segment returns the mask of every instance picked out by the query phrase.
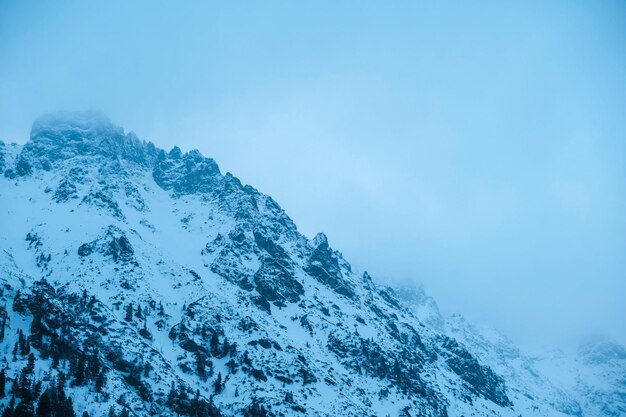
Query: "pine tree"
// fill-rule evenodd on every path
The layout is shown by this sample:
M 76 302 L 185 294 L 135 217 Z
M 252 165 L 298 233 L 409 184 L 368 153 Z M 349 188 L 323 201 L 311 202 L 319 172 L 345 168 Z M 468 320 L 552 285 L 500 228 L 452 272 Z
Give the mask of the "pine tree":
M 23 355 L 27 355 L 30 354 L 31 350 L 30 336 L 25 339 L 25 343 L 24 348 Z
M 22 369 L 17 382 L 16 392 L 17 396 L 26 402 L 33 399 L 32 391 L 34 370 L 35 368 L 35 359 L 33 353 L 29 354 L 27 365 Z
M 85 385 L 86 380 L 85 375 L 85 360 L 83 355 L 81 354 L 78 358 L 75 366 L 73 375 L 74 379 L 72 384 L 76 386 L 81 386 Z
M 131 303 L 128 304 L 126 311 L 125 319 L 127 322 L 131 322 L 133 318 L 133 304 Z
M 267 411 L 263 405 L 259 402 L 258 398 L 253 398 L 252 402 L 244 412 L 244 416 L 249 417 L 267 417 Z
M 5 397 L 6 379 L 6 374 L 5 369 L 2 369 L 0 372 L 0 398 L 4 398 Z
M 57 347 L 56 346 L 51 343 L 52 355 L 52 365 L 51 363 L 52 368 L 57 369 L 59 365 L 60 361 L 60 353 Z M 54 347 L 54 349 L 53 350 L 53 345 Z
M 219 394 L 221 393 L 223 389 L 223 385 L 221 372 L 219 372 L 214 385 L 214 390 L 215 394 Z
M 18 351 L 20 355 L 25 356 L 29 354 L 30 352 L 30 342 L 29 338 L 26 337 L 21 329 L 19 329 L 18 332 L 18 342 L 17 340 Z
M 49 390 L 45 390 L 40 397 L 38 403 L 36 413 L 36 417 L 47 417 L 51 415 L 52 410 L 52 406 L 50 397 Z
M 43 336 L 45 329 L 43 324 L 39 315 L 35 315 L 31 324 L 31 344 L 37 348 L 41 349 L 43 341 Z
M 136 317 L 141 320 L 143 319 L 142 308 L 141 310 L 141 305 L 139 304 L 136 311 Z
M 228 354 L 230 350 L 230 345 L 228 340 L 225 336 L 223 344 L 221 355 L 224 356 Z
M 100 372 L 99 351 L 96 347 L 91 354 L 87 359 L 86 373 L 86 377 L 88 380 L 92 380 L 96 378 Z
M 0 342 L 4 340 L 5 336 L 6 320 L 7 320 L 6 316 L 6 312 L 3 317 L 2 322 L 0 328 Z
M 213 332 L 211 338 L 210 344 L 211 354 L 214 356 L 218 356 L 219 352 L 218 349 L 219 343 L 219 339 L 217 333 L 218 332 Z
M 206 357 L 204 353 L 200 352 L 196 352 L 195 356 L 196 362 L 196 370 L 198 375 L 201 379 L 206 380 L 207 373 L 206 370 Z
M 20 329 L 18 329 L 17 334 L 18 335 L 17 342 L 18 349 L 17 350 L 20 355 L 23 355 L 23 353 L 25 349 L 25 337 L 22 330 Z
M 95 380 L 95 389 L 97 393 L 101 393 L 106 385 L 106 376 L 104 372 L 104 370 L 102 370 L 98 375 Z
M 67 399 L 61 408 L 62 412 L 56 414 L 59 416 L 68 417 L 76 417 L 75 410 L 74 412 L 73 406 L 73 402 L 70 396 Z

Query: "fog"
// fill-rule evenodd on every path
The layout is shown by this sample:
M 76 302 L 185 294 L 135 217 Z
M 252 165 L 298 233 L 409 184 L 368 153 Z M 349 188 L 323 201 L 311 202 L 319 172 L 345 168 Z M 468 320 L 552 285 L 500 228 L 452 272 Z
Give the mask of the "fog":
M 626 7 L 620 2 L 488 2 L 471 6 L 466 2 L 240 2 L 217 4 L 203 2 L 50 2 L 10 1 L 0 2 L 0 140 L 25 143 L 34 117 L 51 111 L 98 108 L 116 123 L 163 148 L 197 149 L 243 180 L 275 198 L 308 236 L 324 230 L 335 249 L 383 282 L 421 282 L 447 315 L 458 311 L 474 321 L 494 325 L 520 343 L 567 343 L 592 334 L 604 334 L 626 343 Z

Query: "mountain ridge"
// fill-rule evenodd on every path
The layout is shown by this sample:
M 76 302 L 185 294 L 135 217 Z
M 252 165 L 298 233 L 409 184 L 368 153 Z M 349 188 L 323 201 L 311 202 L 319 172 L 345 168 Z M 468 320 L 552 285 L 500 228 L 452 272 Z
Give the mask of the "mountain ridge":
M 0 240 L 6 338 L 0 342 L 0 355 L 4 352 L 8 379 L 18 407 L 37 409 L 42 393 L 28 396 L 38 382 L 45 392 L 61 386 L 72 396 L 78 412 L 86 411 L 91 415 L 138 415 L 424 415 L 429 416 L 498 415 L 564 416 L 548 403 L 537 406 L 530 398 L 508 389 L 504 379 L 446 332 L 436 311 L 425 321 L 393 289 L 375 283 L 370 275 L 355 268 L 319 234 L 311 240 L 299 233 L 294 222 L 272 198 L 241 182 L 230 173 L 222 174 L 216 162 L 195 150 L 184 153 L 177 146 L 168 152 L 117 127 L 99 113 L 61 113 L 36 120 L 28 143 L 22 146 L 0 146 L 0 205 L 4 210 Z M 15 390 L 21 366 L 30 371 L 30 387 Z M 27 339 L 34 357 L 10 353 L 14 345 L 25 347 Z M 92 361 L 94 371 L 86 378 L 80 362 Z M 12 410 L 8 395 L 0 404 Z M 65 346 L 68 353 L 58 353 L 59 346 Z M 62 356 L 55 365 L 54 354 Z

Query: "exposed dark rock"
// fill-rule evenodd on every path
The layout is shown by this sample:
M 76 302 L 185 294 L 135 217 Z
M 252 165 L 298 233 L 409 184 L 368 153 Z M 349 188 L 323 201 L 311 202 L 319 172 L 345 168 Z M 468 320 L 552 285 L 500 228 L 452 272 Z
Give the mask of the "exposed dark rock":
M 294 303 L 300 301 L 300 296 L 304 294 L 303 286 L 293 277 L 293 273 L 281 265 L 279 262 L 272 258 L 265 258 L 262 262 L 262 267 L 254 274 L 254 280 L 257 290 L 265 299 L 278 305 L 282 305 L 285 301 Z
M 92 254 L 95 246 L 90 243 L 86 243 L 81 245 L 78 249 L 78 255 L 82 257 L 88 256 Z
M 252 302 L 258 307 L 262 310 L 268 312 L 266 313 L 271 314 L 271 306 L 269 302 L 266 298 L 261 295 L 253 297 L 252 298 Z
M 66 202 L 70 200 L 70 199 L 74 199 L 78 198 L 76 185 L 72 182 L 65 178 L 59 184 L 53 196 L 53 200 L 58 203 Z
M 122 230 L 114 226 L 109 226 L 101 237 L 91 242 L 83 244 L 78 248 L 78 252 L 79 256 L 84 257 L 88 256 L 97 251 L 98 252 L 105 256 L 111 257 L 115 263 L 121 262 L 123 263 L 134 262 L 134 250 L 130 242 Z
M 222 176 L 217 165 L 214 160 L 204 157 L 196 150 L 190 152 L 183 155 L 178 147 L 176 147 L 168 153 L 161 151 L 156 160 L 153 170 L 153 178 L 157 184 L 166 190 L 173 190 L 177 195 L 190 194 L 198 192 L 213 192 L 218 185 L 222 181 Z
M 96 207 L 101 208 L 107 211 L 120 220 L 124 219 L 122 212 L 118 204 L 114 199 L 111 194 L 103 190 L 98 190 L 100 191 L 91 192 L 83 198 L 82 203 L 90 205 Z
M 266 237 L 259 231 L 254 231 L 254 237 L 255 241 L 258 247 L 267 253 L 270 257 L 279 262 L 287 264 L 291 261 L 289 256 L 286 252 L 282 247 Z
M 329 245 L 326 236 L 322 234 L 318 234 L 314 240 L 314 249 L 309 258 L 305 271 L 312 276 L 338 293 L 351 299 L 355 299 L 356 295 L 351 284 L 345 280 L 342 274 L 337 257 Z
M 492 369 L 486 366 L 481 365 L 474 356 L 455 340 L 442 335 L 440 339 L 442 348 L 441 353 L 449 367 L 466 382 L 472 392 L 504 407 L 512 406 L 512 404 L 507 395 L 505 385 L 503 379 L 494 373 Z

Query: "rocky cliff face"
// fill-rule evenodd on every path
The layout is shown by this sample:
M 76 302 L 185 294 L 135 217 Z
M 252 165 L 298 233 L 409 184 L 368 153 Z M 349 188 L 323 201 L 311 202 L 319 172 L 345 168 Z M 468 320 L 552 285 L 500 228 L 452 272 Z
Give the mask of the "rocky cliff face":
M 178 147 L 166 152 L 110 123 L 99 114 L 56 114 L 35 121 L 29 142 L 22 146 L 0 144 L 0 278 L 2 303 L 0 349 L 4 371 L 0 374 L 1 402 L 7 413 L 30 415 L 41 407 L 54 407 L 50 415 L 69 415 L 69 409 L 92 416 L 121 415 L 149 416 L 274 415 L 364 416 L 563 415 L 555 409 L 535 409 L 522 392 L 512 392 L 497 371 L 439 326 L 423 321 L 410 302 L 390 288 L 378 285 L 368 274 L 350 265 L 322 233 L 311 240 L 299 233 L 296 226 L 275 201 L 220 170 L 215 162 L 196 151 L 183 153 Z

